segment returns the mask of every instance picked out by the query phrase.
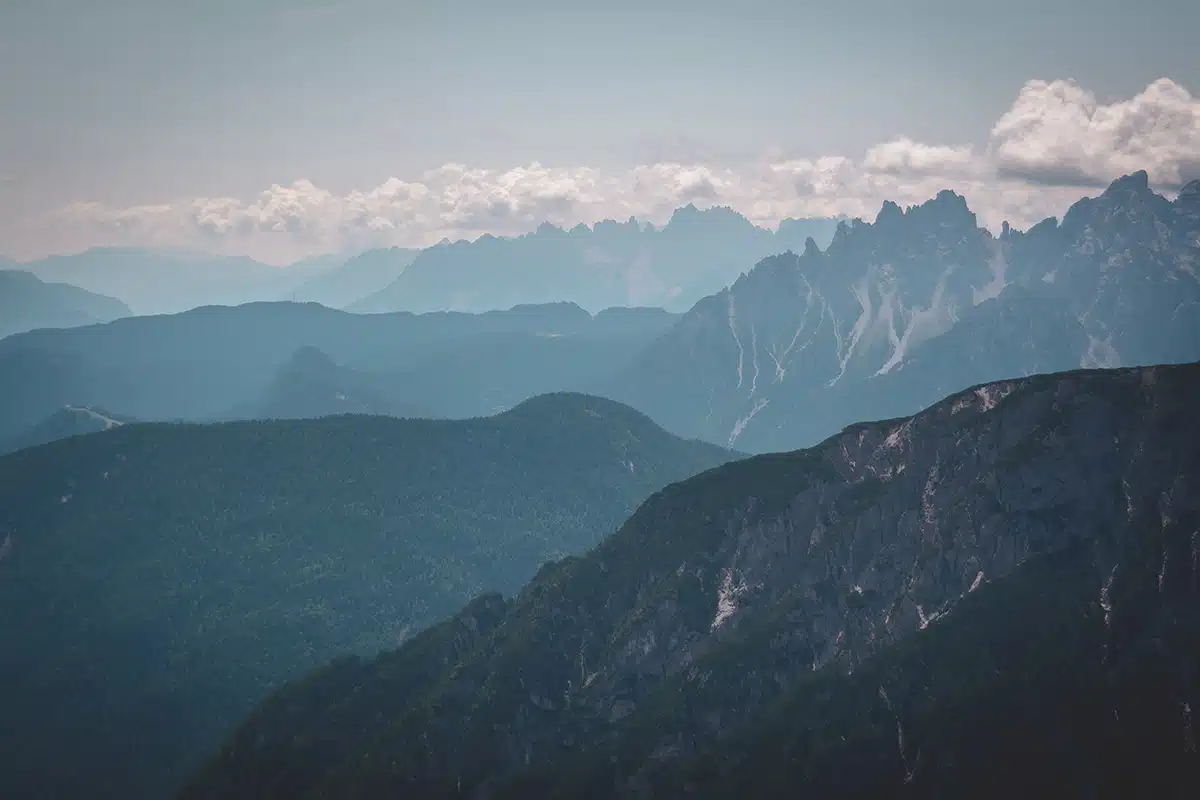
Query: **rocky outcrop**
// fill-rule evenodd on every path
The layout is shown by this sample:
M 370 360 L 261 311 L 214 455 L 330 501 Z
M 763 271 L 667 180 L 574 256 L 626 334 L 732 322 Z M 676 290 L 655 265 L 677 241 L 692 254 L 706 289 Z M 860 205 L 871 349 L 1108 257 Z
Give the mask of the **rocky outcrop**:
M 1143 171 L 1118 180 L 1099 197 L 1078 201 L 1060 222 L 1051 218 L 1023 233 L 1006 226 L 998 240 L 979 225 L 962 197 L 945 190 L 926 203 L 906 209 L 885 202 L 874 222 L 843 222 L 824 253 L 814 246 L 766 259 L 726 290 L 700 301 L 671 332 L 648 348 L 639 362 L 604 386 L 604 393 L 640 408 L 670 429 L 755 453 L 811 445 L 853 421 L 910 414 L 969 384 L 1058 370 L 1184 362 L 1200 357 L 1200 214 L 1196 211 L 1197 183 L 1185 187 L 1174 202 L 1152 192 Z
M 841 680 L 860 672 L 873 676 L 945 623 L 975 613 L 964 599 L 1034 582 L 1021 596 L 1041 599 L 1053 619 L 1099 643 L 1095 661 L 1115 657 L 1124 640 L 1105 637 L 1114 595 L 1153 561 L 1161 590 L 1194 605 L 1200 560 L 1193 531 L 1200 523 L 1200 427 L 1191 402 L 1200 388 L 1200 365 L 1113 371 L 1082 371 L 986 384 L 955 394 L 914 417 L 853 425 L 813 449 L 731 463 L 665 489 L 646 502 L 617 533 L 587 555 L 545 567 L 509 606 L 493 634 L 430 688 L 410 693 L 378 669 L 351 688 L 330 672 L 277 699 L 312 712 L 285 724 L 262 716 L 245 725 L 185 797 L 269 797 L 272 781 L 293 771 L 290 740 L 326 726 L 319 697 L 394 687 L 398 705 L 385 734 L 361 739 L 349 723 L 339 733 L 355 741 L 355 758 L 328 761 L 293 796 L 555 796 L 669 796 L 683 794 L 673 766 L 716 755 L 758 723 L 777 700 L 823 686 L 843 698 Z M 869 689 L 870 715 L 888 715 L 890 759 L 900 721 L 910 690 L 885 681 Z M 1195 703 L 1200 676 L 1177 660 L 1169 702 Z M 1138 613 L 1122 619 L 1127 631 L 1153 630 L 1156 616 Z M 1101 610 L 1083 620 L 1061 611 L 1077 601 Z M 1070 556 L 1061 591 L 1050 577 L 1061 553 Z M 1073 645 L 1059 656 L 1073 664 L 1093 653 Z M 944 699 L 968 688 L 940 684 L 928 690 Z M 1200 636 L 1185 631 L 1181 640 L 1194 655 Z M 996 642 L 1020 641 L 1005 629 Z M 994 658 L 1017 653 L 1006 645 Z

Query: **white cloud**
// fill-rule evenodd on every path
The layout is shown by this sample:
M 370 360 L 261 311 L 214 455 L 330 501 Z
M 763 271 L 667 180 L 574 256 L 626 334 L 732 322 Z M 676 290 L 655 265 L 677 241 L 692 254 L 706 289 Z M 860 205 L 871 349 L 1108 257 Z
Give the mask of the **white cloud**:
M 874 173 L 915 176 L 920 175 L 946 176 L 953 175 L 969 176 L 977 173 L 979 164 L 970 146 L 928 145 L 916 142 L 907 137 L 900 137 L 891 141 L 869 148 L 863 161 L 864 170 Z
M 920 143 L 902 135 L 868 149 L 859 159 L 840 156 L 727 164 L 663 161 L 616 172 L 538 164 L 497 171 L 449 163 L 410 180 L 392 176 L 374 188 L 337 195 L 306 180 L 271 187 L 252 200 L 227 197 L 201 198 L 168 204 L 114 208 L 98 203 L 75 203 L 47 222 L 99 243 L 191 245 L 249 253 L 277 260 L 349 247 L 395 244 L 421 247 L 443 238 L 473 238 L 486 232 L 504 236 L 530 231 L 546 220 L 564 226 L 634 216 L 661 224 L 680 204 L 730 205 L 759 224 L 773 225 L 783 218 L 843 214 L 872 218 L 885 199 L 904 205 L 920 203 L 947 187 L 965 195 L 983 223 L 997 229 L 1002 219 L 1022 228 L 1052 214 L 1059 214 L 1088 187 L 1100 186 L 1123 174 L 1145 168 L 1156 185 L 1168 190 L 1200 175 L 1200 103 L 1178 84 L 1162 78 L 1131 99 L 1105 104 L 1071 81 L 1028 81 L 1011 108 L 996 122 L 986 145 Z
M 1157 80 L 1131 99 L 1106 105 L 1097 102 L 1095 95 L 1071 81 L 1030 81 L 1024 86 L 1012 108 L 997 121 L 990 134 L 998 173 L 1046 185 L 1104 185 L 1119 175 L 1144 169 L 1156 185 L 1176 188 L 1200 175 L 1200 101 L 1179 85 L 1166 78 Z

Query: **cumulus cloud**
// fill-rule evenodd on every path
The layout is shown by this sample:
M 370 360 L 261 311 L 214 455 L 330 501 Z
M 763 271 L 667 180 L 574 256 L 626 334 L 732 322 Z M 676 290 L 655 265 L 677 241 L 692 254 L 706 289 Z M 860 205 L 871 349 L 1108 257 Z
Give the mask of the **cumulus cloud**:
M 1157 187 L 1168 191 L 1200 175 L 1200 103 L 1183 87 L 1164 77 L 1129 99 L 1105 105 L 1073 81 L 1028 81 L 1011 107 L 997 120 L 985 144 L 928 144 L 900 136 L 870 148 L 857 159 L 841 155 L 804 159 L 743 159 L 727 164 L 664 160 L 617 172 L 539 164 L 494 171 L 451 162 L 410 179 L 392 177 L 373 188 L 337 195 L 306 180 L 270 187 L 255 198 L 198 198 L 170 204 L 114 208 L 98 203 L 78 203 L 54 215 L 54 224 L 87 229 L 93 238 L 118 237 L 125 243 L 202 243 L 226 249 L 282 248 L 290 255 L 377 245 L 425 246 L 438 240 L 524 233 L 546 221 L 565 226 L 633 216 L 661 224 L 680 205 L 729 205 L 759 224 L 773 225 L 785 217 L 850 215 L 872 218 L 885 199 L 904 205 L 923 202 L 945 187 L 964 194 L 982 222 L 996 229 L 1004 219 L 1021 228 L 1063 210 L 1090 187 L 1103 185 L 1120 175 L 1145 168 Z
M 1094 94 L 1070 80 L 1030 81 L 1022 88 L 1014 105 L 996 122 L 990 134 L 998 174 L 1045 185 L 1092 186 L 1105 185 L 1117 176 L 1145 168 L 1154 184 L 1166 188 L 1177 188 L 1200 175 L 1200 101 L 1178 84 L 1166 78 L 1157 80 L 1131 99 L 1106 105 L 1098 102 Z
M 970 146 L 928 145 L 916 142 L 907 137 L 901 137 L 870 148 L 863 159 L 863 168 L 869 172 L 893 175 L 969 176 L 976 173 L 979 165 Z

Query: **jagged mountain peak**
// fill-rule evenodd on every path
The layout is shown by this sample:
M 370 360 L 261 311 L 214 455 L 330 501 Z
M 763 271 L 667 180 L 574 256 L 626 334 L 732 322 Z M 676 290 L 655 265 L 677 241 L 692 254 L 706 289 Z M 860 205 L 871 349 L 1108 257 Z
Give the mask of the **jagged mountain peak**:
M 999 240 L 979 226 L 964 197 L 947 189 L 907 210 L 886 201 L 873 224 L 859 219 L 839 222 L 832 242 L 823 252 L 807 247 L 802 257 L 784 253 L 762 260 L 724 291 L 697 303 L 675 330 L 655 343 L 613 394 L 682 432 L 758 452 L 811 443 L 824 426 L 853 412 L 867 419 L 884 410 L 912 411 L 933 400 L 934 387 L 951 389 L 966 375 L 984 379 L 1064 369 L 1182 361 L 1200 357 L 1200 232 L 1191 215 L 1200 187 L 1190 187 L 1174 205 L 1148 189 L 1143 175 L 1135 173 L 1102 197 L 1079 200 L 1061 221 L 1051 216 L 1023 233 L 1007 227 Z M 855 399 L 860 391 L 875 397 L 869 402 Z
M 844 242 L 849 237 L 851 229 L 850 221 L 844 220 L 839 220 L 836 227 L 830 246 Z
M 1193 225 L 1200 225 L 1200 179 L 1185 184 L 1181 189 L 1174 203 L 1176 212 L 1189 221 Z
M 885 200 L 882 205 L 880 210 L 877 215 L 874 223 L 876 226 L 885 225 L 902 220 L 905 212 L 899 205 L 890 200 Z
M 659 306 L 673 312 L 683 312 L 703 297 L 731 283 L 741 271 L 768 254 L 790 248 L 799 251 L 807 236 L 824 245 L 833 236 L 833 218 L 784 219 L 774 231 L 729 207 L 690 203 L 675 209 L 666 224 L 658 226 L 631 216 L 624 220 L 606 219 L 573 225 L 568 231 L 548 221 L 520 236 L 485 236 L 424 249 L 391 283 L 345 307 L 358 312 L 449 310 L 483 312 L 519 303 L 572 300 L 593 311 L 613 305 Z
M 1200 179 L 1196 179 L 1185 184 L 1180 190 L 1176 200 L 1176 204 L 1183 204 L 1188 205 L 1200 202 Z
M 1146 172 L 1142 170 L 1117 178 L 1098 197 L 1085 197 L 1073 203 L 1062 218 L 1061 231 L 1069 237 L 1076 238 L 1090 236 L 1089 230 L 1112 226 L 1114 231 L 1121 230 L 1123 236 L 1150 236 L 1159 222 L 1165 223 L 1174 216 L 1172 203 L 1152 189 Z M 1134 233 L 1130 226 L 1144 229 L 1139 233 Z
M 1131 195 L 1135 196 L 1152 194 L 1148 172 L 1144 170 L 1139 170 L 1119 177 L 1112 181 L 1103 194 L 1108 196 Z
M 711 206 L 703 209 L 699 208 L 693 203 L 689 203 L 683 207 L 677 208 L 664 228 L 664 232 L 685 230 L 697 225 L 728 224 L 736 225 L 740 227 L 751 228 L 756 227 L 747 218 L 729 206 Z
M 943 189 L 938 192 L 934 198 L 908 210 L 905 216 L 924 222 L 928 221 L 942 226 L 974 230 L 978 227 L 976 214 L 970 210 L 966 198 L 949 189 Z
M 839 221 L 828 251 L 835 251 L 845 247 L 871 246 L 867 242 L 878 242 L 880 236 L 890 239 L 894 237 L 924 236 L 931 233 L 940 238 L 955 240 L 976 235 L 982 236 L 987 232 L 978 226 L 977 216 L 969 207 L 965 197 L 947 189 L 943 189 L 932 198 L 922 203 L 902 208 L 894 201 L 885 199 L 872 224 L 860 218 Z

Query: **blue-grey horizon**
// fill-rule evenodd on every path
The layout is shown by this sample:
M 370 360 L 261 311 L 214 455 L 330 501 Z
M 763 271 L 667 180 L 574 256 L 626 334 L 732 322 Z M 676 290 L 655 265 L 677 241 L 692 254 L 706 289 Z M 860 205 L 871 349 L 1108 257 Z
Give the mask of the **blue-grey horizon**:
M 805 2 L 555 4 L 533 0 L 388 3 L 383 0 L 211 0 L 194 4 L 169 0 L 12 0 L 0 12 L 0 253 L 22 260 L 99 245 L 154 246 L 248 255 L 277 265 L 318 253 L 526 232 L 547 221 L 564 226 L 630 216 L 661 223 L 680 204 L 729 205 L 762 226 L 790 216 L 873 215 L 883 200 L 918 203 L 945 187 L 963 193 L 984 224 L 1030 224 L 1125 172 L 1146 169 L 1155 187 L 1167 194 L 1200 172 L 1200 62 L 1194 58 L 1193 31 L 1200 29 L 1200 4 L 1167 0 L 1139 4 L 1014 0 L 1000 9 L 937 0 Z

